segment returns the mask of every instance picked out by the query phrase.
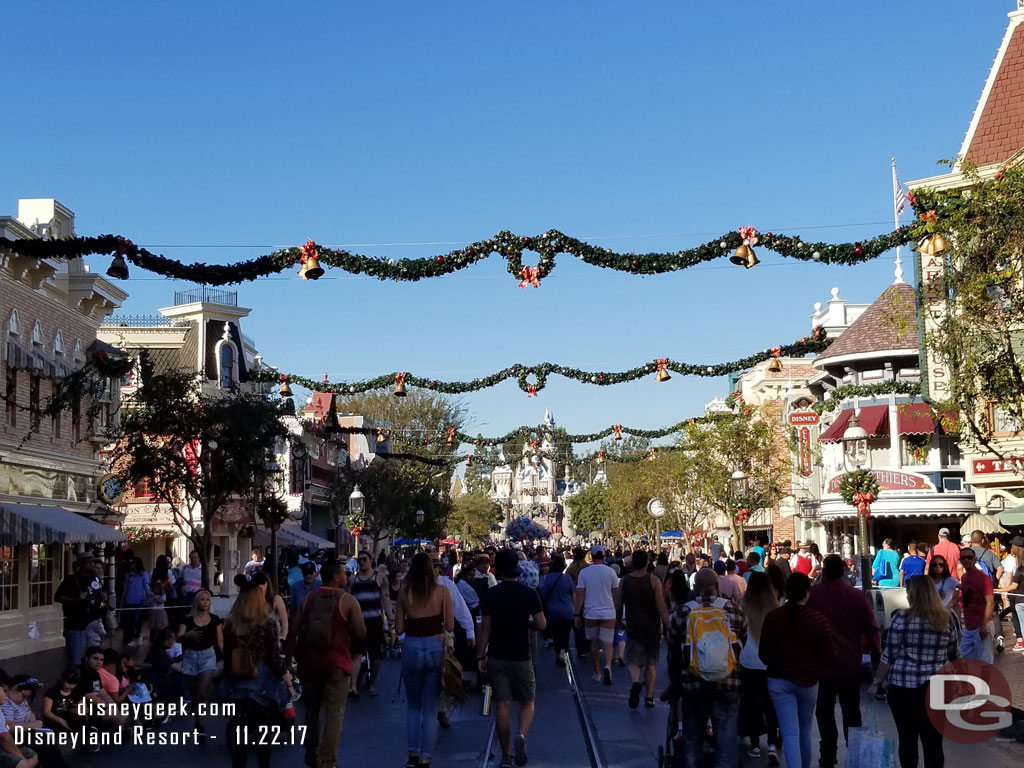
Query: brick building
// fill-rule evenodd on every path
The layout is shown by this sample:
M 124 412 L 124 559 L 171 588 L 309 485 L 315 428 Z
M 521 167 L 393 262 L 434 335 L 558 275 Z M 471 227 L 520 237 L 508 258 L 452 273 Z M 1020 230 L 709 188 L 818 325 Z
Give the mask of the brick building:
M 70 567 L 72 545 L 102 547 L 123 537 L 112 525 L 119 520 L 98 486 L 105 472 L 98 450 L 107 440 L 107 427 L 116 425 L 120 382 L 108 380 L 95 409 L 90 402 L 81 402 L 53 417 L 42 415 L 48 399 L 63 377 L 86 364 L 91 355 L 111 352 L 95 338 L 101 321 L 124 301 L 128 294 L 91 271 L 78 259 L 68 261 L 25 258 L 0 249 L 0 317 L 4 334 L 3 357 L 5 411 L 0 433 L 0 658 L 61 646 L 61 610 L 53 601 L 54 589 Z M 54 199 L 21 199 L 16 217 L 0 216 L 0 235 L 9 239 L 54 238 L 74 235 L 74 213 Z

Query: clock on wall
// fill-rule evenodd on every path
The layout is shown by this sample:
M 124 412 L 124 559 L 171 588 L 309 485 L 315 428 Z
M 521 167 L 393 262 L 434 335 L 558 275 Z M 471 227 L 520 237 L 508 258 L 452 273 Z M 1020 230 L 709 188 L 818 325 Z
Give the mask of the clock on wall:
M 101 500 L 110 505 L 115 505 L 119 503 L 124 496 L 125 490 L 122 481 L 116 474 L 109 473 L 100 478 L 98 486 L 98 494 Z

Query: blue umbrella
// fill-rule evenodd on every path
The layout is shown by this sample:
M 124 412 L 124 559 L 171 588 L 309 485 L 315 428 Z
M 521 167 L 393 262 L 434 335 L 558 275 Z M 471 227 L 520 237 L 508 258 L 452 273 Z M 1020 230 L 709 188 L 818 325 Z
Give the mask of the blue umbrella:
M 394 540 L 393 544 L 397 546 L 405 546 L 415 543 L 403 537 L 399 538 Z
M 680 530 L 669 530 L 663 532 L 660 534 L 661 538 L 681 539 L 684 536 Z

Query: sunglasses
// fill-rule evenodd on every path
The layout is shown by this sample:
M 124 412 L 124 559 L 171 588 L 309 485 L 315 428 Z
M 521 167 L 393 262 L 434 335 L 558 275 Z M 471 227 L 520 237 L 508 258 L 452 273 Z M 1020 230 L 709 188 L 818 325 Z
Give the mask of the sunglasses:
M 358 560 L 360 562 L 367 562 L 371 559 L 370 558 L 363 556 L 361 557 L 359 557 Z

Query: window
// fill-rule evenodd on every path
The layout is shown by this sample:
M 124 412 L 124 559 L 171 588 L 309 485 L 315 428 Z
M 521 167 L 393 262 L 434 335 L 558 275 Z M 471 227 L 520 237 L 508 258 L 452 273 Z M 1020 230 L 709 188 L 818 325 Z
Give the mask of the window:
M 84 355 L 81 344 L 80 340 L 76 340 L 74 347 L 73 354 L 73 363 L 79 363 L 84 361 Z
M 222 343 L 220 346 L 219 356 L 220 374 L 220 388 L 227 389 L 234 385 L 234 349 L 232 345 L 228 343 Z
M 63 412 L 61 411 L 54 411 L 51 415 L 51 435 L 54 440 L 59 440 L 61 437 L 61 432 Z M 55 383 L 53 386 L 55 396 L 59 396 L 59 385 Z
M 1022 427 L 1020 419 L 1007 408 L 1003 406 L 996 405 L 991 407 L 990 415 L 993 433 L 1012 434 L 1022 431 Z
M 29 406 L 31 425 L 31 431 L 38 433 L 40 429 L 41 409 L 40 403 L 41 385 L 41 378 L 33 373 L 30 377 Z
M 45 544 L 36 544 L 31 546 L 31 556 L 29 566 L 29 608 L 36 608 L 50 605 L 54 603 L 54 593 L 60 577 L 58 570 L 61 548 Z
M 9 546 L 0 546 L 0 612 L 18 610 L 18 582 L 19 574 L 18 551 L 17 547 Z
M 81 400 L 77 398 L 73 400 L 71 407 L 72 431 L 72 438 L 75 443 L 81 442 Z
M 14 428 L 17 426 L 17 383 L 18 373 L 16 369 L 8 368 L 6 374 L 6 385 L 5 394 L 7 421 L 9 427 Z
M 143 478 L 135 484 L 133 491 L 133 498 L 138 499 L 147 499 L 152 498 L 153 494 L 150 488 L 149 478 Z
M 43 336 L 41 327 L 38 320 L 33 324 L 32 335 L 32 341 L 33 345 L 43 346 Z
M 61 332 L 58 330 L 56 333 L 54 340 L 54 355 L 57 357 L 63 357 L 64 353 L 64 347 L 63 338 Z
M 9 335 L 16 336 L 20 336 L 20 324 L 17 311 L 12 309 L 8 323 L 8 331 Z

